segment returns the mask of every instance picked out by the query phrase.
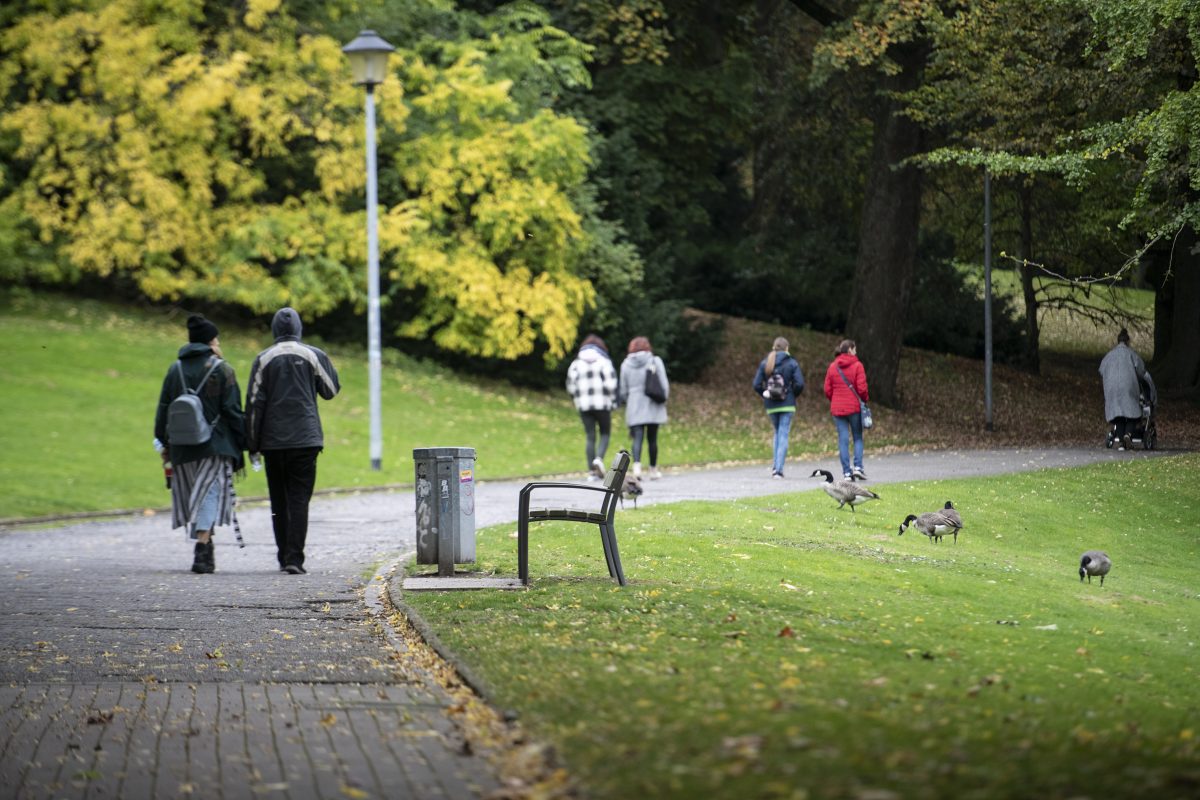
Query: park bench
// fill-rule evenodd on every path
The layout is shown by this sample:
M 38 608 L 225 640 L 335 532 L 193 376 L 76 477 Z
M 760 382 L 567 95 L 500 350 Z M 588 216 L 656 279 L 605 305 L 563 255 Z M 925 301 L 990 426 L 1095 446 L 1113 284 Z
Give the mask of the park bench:
M 623 587 L 626 583 L 619 556 L 614 524 L 616 508 L 620 499 L 623 484 L 631 459 L 627 451 L 621 450 L 615 458 L 612 467 L 599 484 L 584 484 L 565 482 L 534 482 L 524 485 L 519 497 L 518 536 L 518 563 L 519 577 L 523 584 L 529 585 L 528 543 L 530 522 L 555 521 L 579 522 L 598 525 L 610 576 Z M 554 507 L 530 507 L 531 499 L 535 491 L 544 489 L 589 491 L 601 494 L 598 510 L 562 506 Z

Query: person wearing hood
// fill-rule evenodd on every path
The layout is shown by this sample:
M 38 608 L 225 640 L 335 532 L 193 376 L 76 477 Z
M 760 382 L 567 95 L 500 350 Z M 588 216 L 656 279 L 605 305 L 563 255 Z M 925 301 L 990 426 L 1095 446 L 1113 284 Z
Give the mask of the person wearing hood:
M 337 371 L 323 350 L 301 342 L 302 323 L 295 309 L 284 307 L 275 314 L 272 325 L 275 343 L 257 355 L 251 367 L 246 402 L 246 433 L 252 460 L 257 461 L 260 453 L 265 463 L 279 571 L 303 575 L 309 507 L 315 483 L 317 458 L 323 448 L 323 433 L 316 398 L 332 399 L 340 390 Z
M 805 381 L 798 363 L 789 354 L 789 341 L 783 337 L 778 337 L 774 340 L 771 353 L 763 359 L 756 372 L 752 385 L 755 393 L 763 398 L 764 407 L 774 429 L 772 478 L 780 479 L 784 478 L 784 466 L 787 455 L 790 429 L 796 410 L 796 398 L 805 388 Z M 767 383 L 774 374 L 782 378 L 782 386 L 774 391 Z
M 567 370 L 566 389 L 572 398 L 583 424 L 586 440 L 586 456 L 590 478 L 602 479 L 605 473 L 604 460 L 610 440 L 611 430 L 611 412 L 615 405 L 618 380 L 604 340 L 593 333 L 584 339 L 577 356 Z M 599 432 L 599 441 L 597 445 L 597 428 Z
M 657 434 L 659 426 L 667 422 L 666 401 L 657 402 L 646 395 L 646 378 L 648 369 L 653 368 L 657 373 L 665 392 L 669 397 L 669 384 L 664 363 L 661 358 L 653 354 L 649 340 L 643 336 L 632 338 L 628 346 L 628 354 L 621 364 L 618 393 L 618 402 L 625 407 L 625 419 L 632 441 L 633 475 L 640 476 L 642 472 L 641 457 L 644 439 L 648 447 L 651 479 L 662 477 L 658 466 L 658 453 Z
M 194 314 L 187 318 L 188 344 L 179 349 L 176 360 L 167 371 L 160 393 L 154 428 L 155 439 L 160 443 L 163 461 L 171 466 L 172 528 L 185 527 L 188 540 L 194 542 L 192 571 L 201 574 L 214 573 L 215 557 L 212 536 L 216 525 L 230 525 L 233 519 L 235 498 L 233 476 L 244 468 L 243 452 L 246 448 L 241 395 L 233 367 L 223 360 L 217 326 L 202 315 Z M 204 419 L 212 423 L 211 436 L 204 443 L 186 444 L 171 441 L 168 432 L 169 405 L 189 388 L 200 398 Z
M 1140 394 L 1142 384 L 1148 380 L 1144 361 L 1129 345 L 1130 338 L 1126 329 L 1122 328 L 1118 333 L 1116 345 L 1102 359 L 1099 369 L 1102 379 L 1105 408 L 1105 417 L 1112 427 L 1113 434 L 1119 450 L 1132 449 L 1132 433 L 1142 414 L 1142 404 Z
M 824 384 L 824 393 L 830 401 L 830 411 L 837 428 L 840 459 L 844 479 L 865 480 L 866 476 L 863 467 L 863 432 L 861 404 L 869 402 L 867 381 L 864 369 L 856 354 L 856 342 L 846 339 L 839 343 L 834 359 L 827 371 Z M 852 438 L 854 446 L 852 462 L 850 458 L 849 445 Z

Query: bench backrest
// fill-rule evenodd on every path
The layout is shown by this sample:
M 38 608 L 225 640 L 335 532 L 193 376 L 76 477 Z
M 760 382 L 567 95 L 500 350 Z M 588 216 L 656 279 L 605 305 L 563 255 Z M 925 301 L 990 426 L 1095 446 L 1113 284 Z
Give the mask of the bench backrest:
M 622 489 L 626 473 L 631 462 L 631 457 L 628 451 L 622 449 L 614 460 L 613 465 L 607 473 L 604 479 L 604 486 L 608 491 L 619 495 Z

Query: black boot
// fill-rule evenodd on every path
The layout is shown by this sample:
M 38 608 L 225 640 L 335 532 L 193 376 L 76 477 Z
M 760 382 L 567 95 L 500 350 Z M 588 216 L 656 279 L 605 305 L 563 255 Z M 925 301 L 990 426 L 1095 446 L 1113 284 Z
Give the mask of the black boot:
M 202 574 L 208 572 L 207 563 L 208 551 L 205 543 L 197 542 L 194 548 L 194 559 L 191 567 L 191 571 L 198 574 Z
M 211 538 L 206 544 L 205 568 L 207 573 L 211 573 L 215 572 L 215 549 L 213 540 Z

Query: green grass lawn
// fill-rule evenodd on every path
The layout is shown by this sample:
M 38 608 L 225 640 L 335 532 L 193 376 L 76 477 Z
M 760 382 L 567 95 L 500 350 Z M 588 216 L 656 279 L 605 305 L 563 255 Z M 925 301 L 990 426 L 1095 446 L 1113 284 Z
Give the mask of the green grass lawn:
M 592 798 L 1193 797 L 1200 783 L 1200 583 L 1200 456 L 1190 455 L 982 479 L 892 485 L 856 514 L 841 511 L 820 491 L 742 501 L 668 505 L 618 513 L 618 533 L 629 587 L 619 588 L 608 579 L 595 528 L 552 522 L 534 528 L 531 540 L 532 589 L 526 592 L 407 593 L 405 599 L 491 688 L 498 706 L 517 710 L 534 735 L 555 745 Z M 952 498 L 966 521 L 958 543 L 933 544 L 914 530 L 896 536 L 904 515 L 938 508 Z M 515 575 L 515 542 L 511 524 L 478 532 L 479 569 Z M 1107 550 L 1114 565 L 1105 585 L 1078 581 L 1079 555 L 1092 548 Z
M 0 292 L 0 358 L 6 369 L 0 388 L 0 445 L 8 456 L 0 462 L 0 518 L 170 505 L 158 457 L 152 448 L 154 414 L 163 377 L 186 337 L 182 314 L 168 320 L 166 312 L 12 289 Z M 583 472 L 585 465 L 583 429 L 565 391 L 535 392 L 496 381 L 483 381 L 386 350 L 382 384 L 384 464 L 381 472 L 370 470 L 366 349 L 328 347 L 343 386 L 339 397 L 320 404 L 327 446 L 319 462 L 318 489 L 367 487 L 412 482 L 412 448 L 435 446 L 468 446 L 477 449 L 479 479 Z M 754 437 L 708 425 L 669 425 L 659 434 L 665 464 L 701 463 L 726 459 L 767 458 L 767 426 Z M 219 323 L 225 358 L 236 368 L 243 392 L 254 355 L 270 344 L 268 316 L 259 330 L 246 331 Z M 264 473 L 250 473 L 237 489 L 244 498 L 267 495 Z M 629 446 L 619 413 L 614 416 L 613 446 Z

